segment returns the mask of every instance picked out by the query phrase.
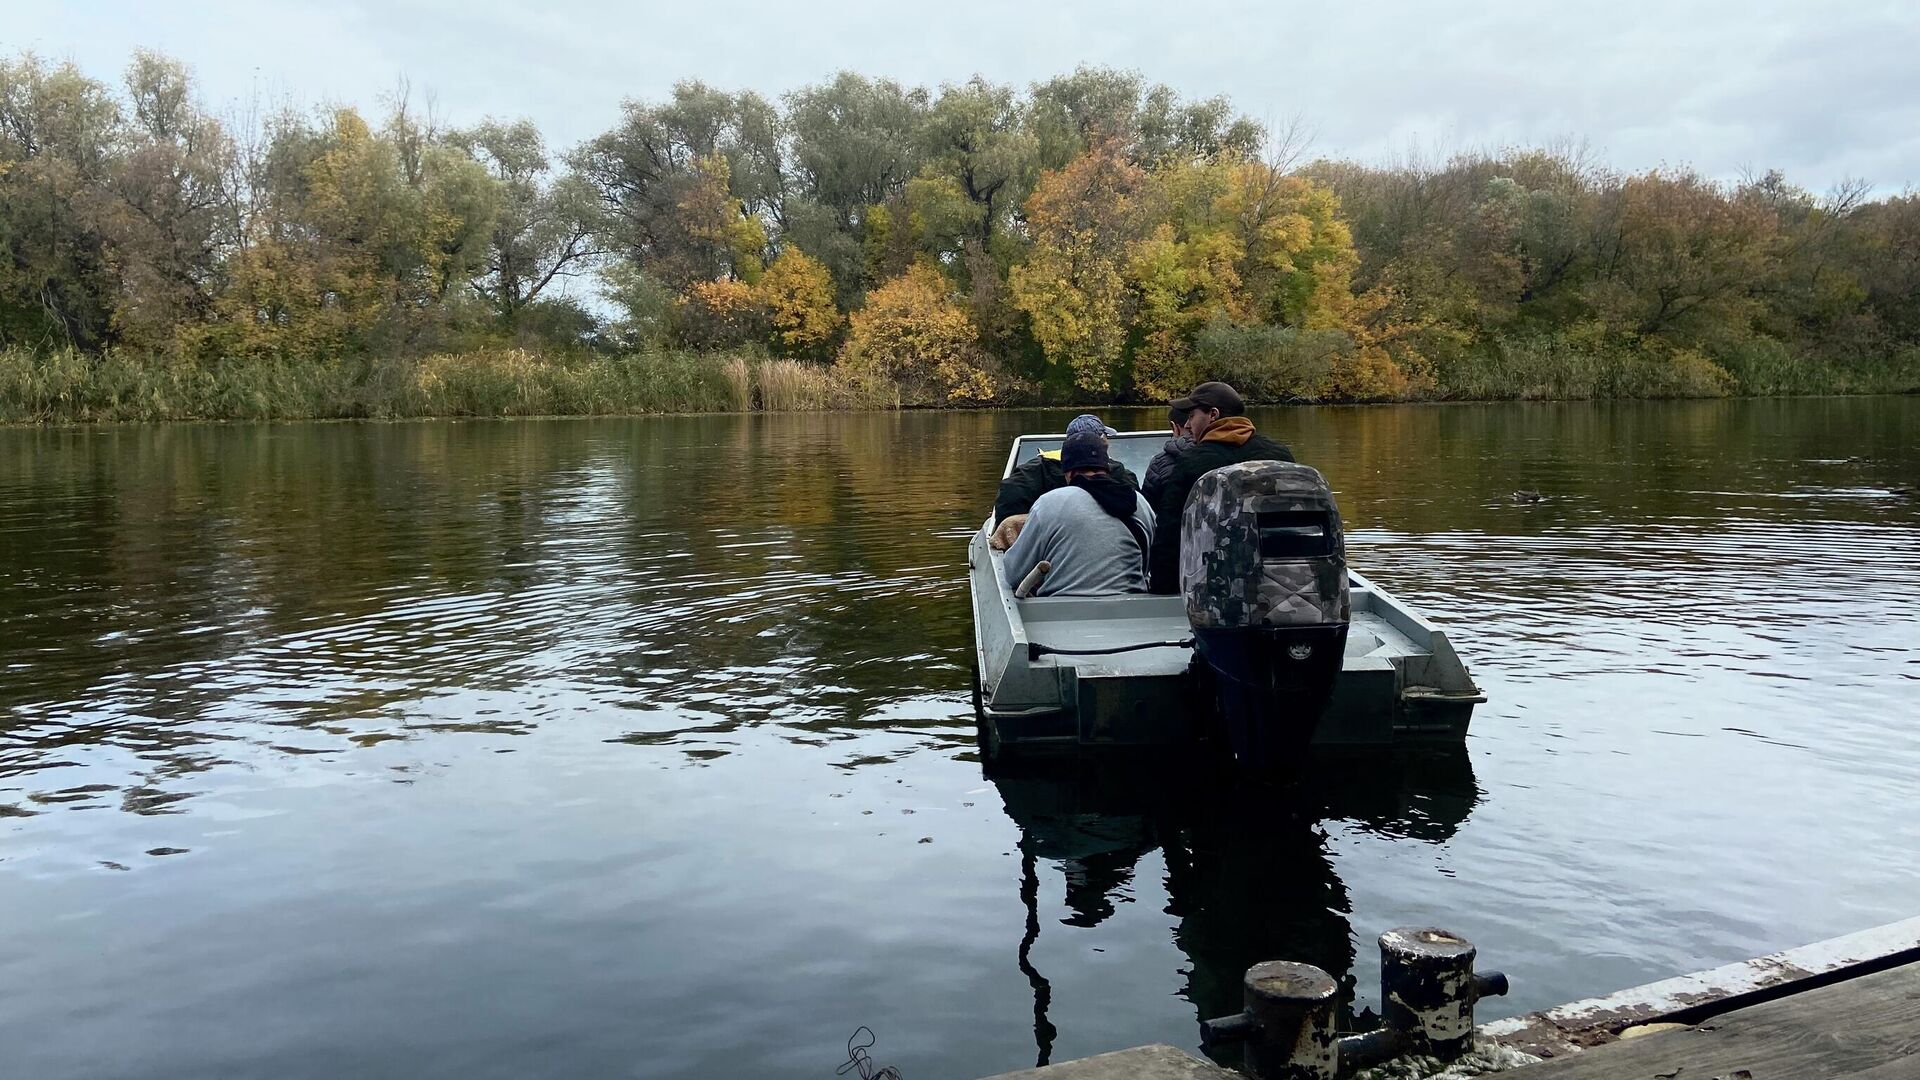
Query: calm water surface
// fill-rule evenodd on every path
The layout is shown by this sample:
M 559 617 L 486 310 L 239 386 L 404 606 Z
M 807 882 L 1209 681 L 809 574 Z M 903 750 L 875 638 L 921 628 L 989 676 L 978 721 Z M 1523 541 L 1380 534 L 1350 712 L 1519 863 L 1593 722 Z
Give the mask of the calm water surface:
M 874 1058 L 913 1079 L 968 1077 L 1155 1040 L 1195 1046 L 1198 1018 L 1236 1010 L 1239 971 L 1261 958 L 1310 959 L 1375 995 L 1372 938 L 1394 924 L 1435 922 L 1468 934 L 1516 989 L 1481 1012 L 1501 1016 L 1906 917 L 1920 908 L 1920 498 L 1894 491 L 1920 483 L 1920 398 L 1559 406 L 1524 405 L 1271 411 L 1256 418 L 1329 476 L 1346 514 L 1355 564 L 1442 623 L 1488 695 L 1464 755 L 1329 763 L 1304 792 L 1251 791 L 1215 777 L 1082 769 L 983 779 L 968 713 L 964 540 L 984 515 L 1011 435 L 1059 428 L 1067 413 L 0 430 L 0 1075 L 11 1077 L 831 1077 L 857 1025 L 877 1033 Z

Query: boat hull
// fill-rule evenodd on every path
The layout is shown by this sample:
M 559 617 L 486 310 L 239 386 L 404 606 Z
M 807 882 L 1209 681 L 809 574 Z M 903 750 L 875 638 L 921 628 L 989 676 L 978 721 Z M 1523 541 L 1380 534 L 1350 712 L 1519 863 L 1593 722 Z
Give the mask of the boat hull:
M 1113 747 L 1183 747 L 1219 739 L 1218 723 L 1192 706 L 1208 693 L 1191 643 L 1194 636 L 1178 596 L 1013 599 L 983 529 L 972 540 L 969 551 L 979 723 L 983 750 L 991 756 Z M 1368 748 L 1461 745 L 1468 732 L 1475 705 L 1485 700 L 1441 631 L 1359 573 L 1350 573 L 1352 617 L 1324 709 L 1311 737 L 1315 746 Z M 1043 650 L 1054 648 L 1112 648 L 1153 643 L 1169 644 L 1100 655 L 1064 655 Z

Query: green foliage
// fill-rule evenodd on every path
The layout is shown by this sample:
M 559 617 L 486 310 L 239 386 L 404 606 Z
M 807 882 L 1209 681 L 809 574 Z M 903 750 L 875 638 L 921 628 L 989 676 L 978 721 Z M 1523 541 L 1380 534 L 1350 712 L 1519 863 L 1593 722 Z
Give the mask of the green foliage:
M 1674 348 L 1659 341 L 1612 333 L 1597 323 L 1586 322 L 1561 330 L 1524 332 L 1497 338 L 1487 348 L 1464 358 L 1441 376 L 1451 396 L 1473 400 L 1508 399 L 1672 398 L 1724 396 L 1737 388 L 1728 371 L 1695 350 Z
M 554 179 L 541 135 L 530 121 L 503 122 L 491 121 L 448 135 L 449 143 L 486 168 L 492 178 L 497 204 L 484 258 L 470 278 L 471 285 L 508 323 L 518 323 L 527 306 L 537 303 L 550 285 L 581 273 L 603 254 L 597 238 L 608 229 L 595 189 L 584 178 L 570 171 Z
M 1322 397 L 1337 363 L 1356 352 L 1356 344 L 1346 332 L 1336 329 L 1307 329 L 1260 324 L 1236 324 L 1223 318 L 1210 323 L 1195 336 L 1192 363 L 1182 374 L 1187 386 L 1214 379 L 1230 383 L 1248 399 L 1266 402 L 1311 401 Z
M 601 271 L 603 295 L 616 314 L 601 328 L 601 342 L 608 349 L 623 351 L 650 351 L 667 348 L 672 339 L 676 295 L 666 285 L 628 262 L 613 262 Z
M 749 278 L 756 275 L 766 236 L 760 216 L 777 197 L 778 151 L 764 101 L 751 94 L 727 95 L 695 81 L 677 84 L 671 101 L 657 106 L 628 101 L 620 125 L 584 145 L 575 156 L 574 168 L 596 190 L 602 205 L 601 246 L 676 289 L 721 277 Z
M 110 343 L 118 288 L 114 280 L 108 226 L 113 145 L 124 117 L 105 86 L 86 77 L 69 62 L 53 68 L 29 53 L 12 61 L 0 60 L 0 344 L 97 349 Z
M 855 230 L 866 207 L 884 202 L 896 194 L 919 169 L 922 154 L 921 133 L 930 97 L 924 89 L 908 89 L 888 79 L 872 79 L 850 72 L 841 72 L 829 83 L 799 90 L 787 96 L 787 125 L 790 131 L 794 195 L 830 211 L 843 229 Z
M 1098 144 L 1115 143 L 1130 160 L 1151 165 L 1170 158 L 1233 156 L 1250 159 L 1259 152 L 1266 132 L 1254 121 L 1233 114 L 1230 103 L 1223 96 L 1189 103 L 1163 84 L 1148 85 L 1138 72 L 1081 66 L 1072 73 L 1033 86 L 1030 124 L 1038 141 L 1042 168 L 1059 169 Z

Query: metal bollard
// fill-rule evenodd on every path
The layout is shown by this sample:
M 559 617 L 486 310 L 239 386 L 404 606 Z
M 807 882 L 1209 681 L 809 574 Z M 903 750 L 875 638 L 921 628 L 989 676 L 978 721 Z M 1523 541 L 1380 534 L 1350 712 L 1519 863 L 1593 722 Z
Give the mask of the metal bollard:
M 1246 1041 L 1246 1069 L 1259 1080 L 1334 1080 L 1336 1061 L 1333 1008 L 1337 984 L 1325 971 L 1311 965 L 1271 960 L 1249 968 L 1243 980 L 1243 1013 L 1202 1022 L 1202 1045 L 1213 1046 L 1225 1042 Z
M 1428 1055 L 1450 1061 L 1473 1049 L 1474 1005 L 1478 997 L 1506 993 L 1506 976 L 1494 972 L 1476 977 L 1472 969 L 1477 950 L 1469 941 L 1451 932 L 1435 928 L 1400 927 L 1380 937 L 1382 1012 L 1383 1023 L 1403 1036 L 1404 1053 Z
M 1480 997 L 1503 995 L 1508 992 L 1508 978 L 1499 972 L 1474 973 L 1475 946 L 1459 936 L 1436 928 L 1403 927 L 1382 934 L 1382 1026 L 1373 1032 L 1335 1039 L 1333 1010 L 1336 982 L 1324 971 L 1311 965 L 1270 960 L 1247 969 L 1243 984 L 1243 1012 L 1202 1022 L 1202 1045 L 1211 1048 L 1230 1042 L 1246 1042 L 1245 1067 L 1256 1080 L 1332 1080 L 1404 1055 L 1424 1055 L 1451 1061 L 1472 1050 L 1474 1005 Z
M 1407 1040 L 1403 1034 L 1391 1028 L 1382 1027 L 1367 1033 L 1342 1037 L 1337 1042 L 1337 1069 L 1339 1077 L 1347 1077 L 1361 1070 L 1382 1064 L 1405 1053 Z

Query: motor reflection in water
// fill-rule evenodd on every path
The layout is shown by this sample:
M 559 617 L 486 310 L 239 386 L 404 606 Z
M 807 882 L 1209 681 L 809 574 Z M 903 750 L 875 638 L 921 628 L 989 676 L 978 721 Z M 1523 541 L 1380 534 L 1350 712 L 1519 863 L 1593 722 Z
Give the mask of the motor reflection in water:
M 1019 832 L 1026 926 L 1017 959 L 1033 990 L 1037 1065 L 1049 1064 L 1057 1032 L 1049 1017 L 1052 987 L 1031 956 L 1041 931 L 1040 875 L 1055 869 L 1065 878 L 1066 925 L 1091 929 L 1113 916 L 1143 857 L 1159 849 L 1166 868 L 1167 914 L 1177 919 L 1173 941 L 1188 960 L 1181 992 L 1200 1019 L 1238 1012 L 1245 968 L 1263 960 L 1284 959 L 1314 964 L 1339 978 L 1342 1028 L 1364 1031 L 1373 1025 L 1372 1013 L 1353 1013 L 1355 949 L 1349 898 L 1328 852 L 1325 822 L 1340 821 L 1399 840 L 1439 844 L 1451 839 L 1481 796 L 1466 751 L 1457 749 L 1354 755 L 1318 754 L 1296 781 L 1285 783 L 1246 776 L 1227 763 L 1113 755 L 1031 760 L 994 767 L 989 776 Z

